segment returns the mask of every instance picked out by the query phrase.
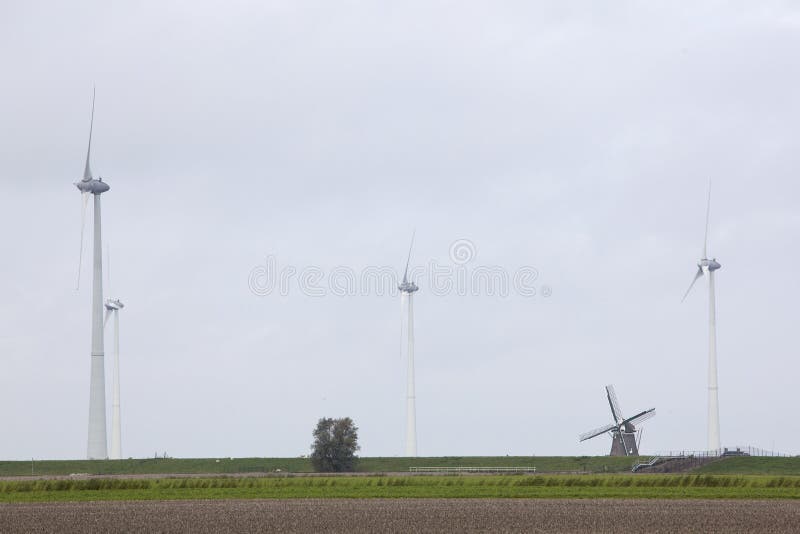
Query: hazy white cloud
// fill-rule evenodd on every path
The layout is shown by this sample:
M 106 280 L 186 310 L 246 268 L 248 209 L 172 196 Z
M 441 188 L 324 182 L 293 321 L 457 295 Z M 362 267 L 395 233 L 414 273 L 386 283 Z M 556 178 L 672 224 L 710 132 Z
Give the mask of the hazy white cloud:
M 794 303 L 800 294 L 793 270 L 798 239 L 798 84 L 799 9 L 790 2 L 620 3 L 439 2 L 388 5 L 363 2 L 144 2 L 128 6 L 99 3 L 11 2 L 0 8 L 0 113 L 0 216 L 5 254 L 0 266 L 0 352 L 7 367 L 0 377 L 4 458 L 84 456 L 88 407 L 90 294 L 75 292 L 80 208 L 75 182 L 83 168 L 92 83 L 98 85 L 93 167 L 113 188 L 103 198 L 104 232 L 112 251 L 112 290 L 127 304 L 121 316 L 123 454 L 138 457 L 165 450 L 175 456 L 299 455 L 307 452 L 314 423 L 321 416 L 351 415 L 360 428 L 364 455 L 400 455 L 403 445 L 405 366 L 399 355 L 399 305 L 393 296 L 308 297 L 299 292 L 258 297 L 247 286 L 251 271 L 273 254 L 282 265 L 334 267 L 402 266 L 411 230 L 418 229 L 413 263 L 447 262 L 450 244 L 465 237 L 478 247 L 474 265 L 533 266 L 551 297 L 435 295 L 422 284 L 416 299 L 418 440 L 420 454 L 604 454 L 609 446 L 604 438 L 578 445 L 576 435 L 608 419 L 602 386 L 613 381 L 626 410 L 656 406 L 660 415 L 646 424 L 643 451 L 705 446 L 706 298 L 702 285 L 681 305 L 701 250 L 707 180 L 714 179 L 710 252 L 724 264 L 717 281 L 721 430 L 724 445 L 749 444 L 797 453 L 800 432 L 785 421 L 798 401 Z

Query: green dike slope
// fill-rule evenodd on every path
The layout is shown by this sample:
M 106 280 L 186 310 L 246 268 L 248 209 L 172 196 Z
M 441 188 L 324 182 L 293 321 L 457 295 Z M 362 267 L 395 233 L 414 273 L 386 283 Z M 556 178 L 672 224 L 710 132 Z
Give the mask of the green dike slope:
M 74 474 L 109 475 L 163 474 L 225 474 L 267 472 L 301 473 L 314 472 L 310 462 L 307 458 L 246 458 L 194 459 L 153 458 L 149 459 L 107 460 L 60 460 L 10 461 L 0 462 L 0 476 L 60 476 Z M 413 467 L 535 467 L 539 473 L 581 472 L 600 473 L 628 472 L 637 459 L 630 457 L 520 457 L 505 456 L 501 457 L 438 457 L 416 458 L 392 457 L 366 457 L 359 460 L 357 471 L 381 473 L 406 472 Z
M 629 472 L 638 459 L 634 457 L 611 457 L 607 456 L 591 457 L 521 457 L 517 456 L 483 457 L 469 457 L 449 456 L 445 457 L 406 458 L 402 457 L 394 458 L 380 457 L 360 459 L 357 470 L 364 472 L 406 472 L 411 467 L 535 467 L 538 473 L 573 473 L 577 472 L 606 473 Z
M 700 475 L 517 475 L 513 476 L 412 476 L 300 477 L 260 477 L 141 479 L 24 480 L 0 482 L 0 502 L 96 501 L 115 500 L 336 498 L 657 498 L 800 499 L 800 477 Z
M 308 458 L 284 458 L 152 459 L 103 460 L 65 460 L 27 461 L 10 461 L 0 462 L 0 476 L 64 476 L 74 474 L 107 475 L 120 475 L 199 474 L 222 475 L 257 473 L 309 473 L 314 471 Z M 394 473 L 407 472 L 410 467 L 536 467 L 537 473 L 627 473 L 639 459 L 630 457 L 534 457 L 505 456 L 501 457 L 429 457 L 423 458 L 371 457 L 361 458 L 356 469 L 360 473 Z M 800 475 L 800 457 L 729 457 L 712 462 L 693 472 L 705 474 Z
M 760 475 L 791 475 L 796 476 L 800 475 L 800 456 L 790 457 L 768 457 L 743 456 L 739 457 L 727 457 L 710 463 L 694 471 L 695 473 L 710 474 L 737 474 Z

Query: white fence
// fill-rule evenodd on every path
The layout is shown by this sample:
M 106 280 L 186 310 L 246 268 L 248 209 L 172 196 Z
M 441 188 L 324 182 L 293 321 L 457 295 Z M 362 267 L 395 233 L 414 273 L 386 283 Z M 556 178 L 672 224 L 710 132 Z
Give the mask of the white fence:
M 690 450 L 668 451 L 657 453 L 656 456 L 667 457 L 675 457 L 679 456 L 684 457 L 719 457 L 742 456 L 777 457 L 790 457 L 791 455 L 763 449 L 751 446 L 737 446 L 735 447 L 726 447 L 721 449 L 694 451 Z
M 415 467 L 411 466 L 408 471 L 412 472 L 423 473 L 427 472 L 434 473 L 536 473 L 536 466 L 528 467 Z

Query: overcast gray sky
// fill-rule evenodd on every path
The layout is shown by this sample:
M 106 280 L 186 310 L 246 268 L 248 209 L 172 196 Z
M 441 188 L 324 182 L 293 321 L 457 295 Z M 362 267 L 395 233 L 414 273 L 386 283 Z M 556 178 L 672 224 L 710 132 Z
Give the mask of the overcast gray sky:
M 90 335 L 90 271 L 85 260 L 82 291 L 76 292 L 81 196 L 72 184 L 82 177 L 93 83 L 97 88 L 92 168 L 112 186 L 103 197 L 104 238 L 112 250 L 112 292 L 127 304 L 121 315 L 123 456 L 142 457 L 165 451 L 174 456 L 293 456 L 308 453 L 313 425 L 322 416 L 351 416 L 359 427 L 363 455 L 400 455 L 404 440 L 405 364 L 400 355 L 398 295 L 309 296 L 291 283 L 287 293 L 258 296 L 248 287 L 251 274 L 271 256 L 280 268 L 402 268 L 411 231 L 418 231 L 412 265 L 452 265 L 449 248 L 458 240 L 469 240 L 476 254 L 464 267 L 499 266 L 512 274 L 525 265 L 537 269 L 536 295 L 436 294 L 423 276 L 415 300 L 419 455 L 606 455 L 608 438 L 578 444 L 577 434 L 610 421 L 603 385 L 613 383 L 627 413 L 655 406 L 659 416 L 645 424 L 642 450 L 702 449 L 706 442 L 707 286 L 704 279 L 684 303 L 680 301 L 701 256 L 708 179 L 713 180 L 709 252 L 724 265 L 717 277 L 721 441 L 800 453 L 797 329 L 800 135 L 800 10 L 795 2 L 342 2 L 64 2 L 6 1 L 0 5 L 0 190 L 3 260 L 0 265 L 0 418 L 2 458 L 81 458 L 86 455 Z

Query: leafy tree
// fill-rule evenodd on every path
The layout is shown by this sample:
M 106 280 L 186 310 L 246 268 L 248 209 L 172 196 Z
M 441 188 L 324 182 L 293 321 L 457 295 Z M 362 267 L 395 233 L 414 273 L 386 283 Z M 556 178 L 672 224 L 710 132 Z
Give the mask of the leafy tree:
M 313 433 L 314 441 L 312 448 L 311 461 L 315 471 L 328 472 L 341 472 L 354 470 L 357 459 L 355 452 L 360 449 L 358 442 L 357 428 L 349 417 L 339 419 L 325 418 L 320 419 Z

